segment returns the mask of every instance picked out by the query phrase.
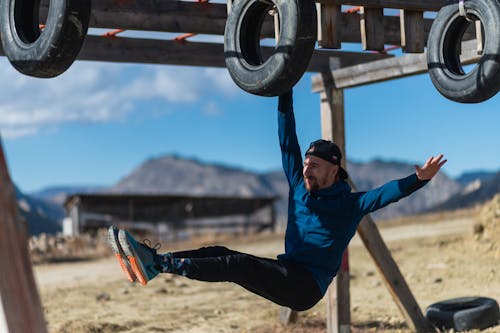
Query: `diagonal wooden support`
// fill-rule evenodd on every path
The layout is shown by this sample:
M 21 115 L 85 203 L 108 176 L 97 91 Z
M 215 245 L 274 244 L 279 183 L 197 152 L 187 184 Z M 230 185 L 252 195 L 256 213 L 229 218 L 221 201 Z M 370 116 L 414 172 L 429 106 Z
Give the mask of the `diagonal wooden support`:
M 370 254 L 383 278 L 385 283 L 395 302 L 398 306 L 406 321 L 411 330 L 417 332 L 435 332 L 433 327 L 424 316 L 418 304 L 392 256 L 390 251 L 387 247 L 376 225 L 370 215 L 366 215 L 358 227 L 357 231 L 365 246 Z M 350 184 L 353 190 L 356 191 L 355 185 L 351 182 Z
M 14 188 L 9 175 L 0 139 L 0 332 L 11 333 L 47 333 L 41 304 L 33 274 L 27 246 L 26 227 L 24 223 L 20 218 L 17 208 Z

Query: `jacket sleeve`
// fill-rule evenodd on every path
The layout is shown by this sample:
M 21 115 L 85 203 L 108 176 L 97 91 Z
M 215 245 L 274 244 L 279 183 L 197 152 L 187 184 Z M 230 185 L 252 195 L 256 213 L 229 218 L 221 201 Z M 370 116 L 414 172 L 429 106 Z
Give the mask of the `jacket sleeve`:
M 391 203 L 396 202 L 414 192 L 424 186 L 429 180 L 422 181 L 417 178 L 416 174 L 413 174 L 405 178 L 394 180 L 367 192 L 359 192 L 358 205 L 363 215 L 367 214 L 386 206 Z
M 302 160 L 301 153 L 296 134 L 294 113 L 293 112 L 293 100 L 292 91 L 291 91 L 279 97 L 278 111 L 278 134 L 282 157 L 282 163 L 285 174 L 290 185 L 294 186 L 298 184 L 302 178 Z

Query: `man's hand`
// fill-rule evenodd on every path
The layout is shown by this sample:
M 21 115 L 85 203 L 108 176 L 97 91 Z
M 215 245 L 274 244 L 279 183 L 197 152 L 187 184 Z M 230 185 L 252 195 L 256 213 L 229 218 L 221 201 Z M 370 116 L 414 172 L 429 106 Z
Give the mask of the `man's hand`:
M 445 155 L 441 154 L 436 157 L 431 156 L 422 167 L 415 165 L 416 173 L 417 176 L 419 180 L 429 180 L 433 178 L 438 172 L 443 165 L 448 161 L 441 158 Z

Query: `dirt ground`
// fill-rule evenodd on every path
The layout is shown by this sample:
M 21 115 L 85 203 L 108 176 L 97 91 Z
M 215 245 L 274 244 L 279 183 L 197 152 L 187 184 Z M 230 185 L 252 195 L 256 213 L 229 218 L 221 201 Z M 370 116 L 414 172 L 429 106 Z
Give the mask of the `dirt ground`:
M 236 332 L 269 333 L 326 332 L 325 309 L 325 298 L 311 310 L 300 313 L 297 323 L 282 327 L 278 320 L 280 307 L 230 283 L 205 283 L 165 274 L 153 280 L 145 287 L 127 282 L 118 265 L 112 257 L 101 260 L 39 265 L 35 267 L 35 273 L 44 308 L 45 315 L 50 333 L 111 332 L 178 332 L 189 333 L 202 332 L 215 333 Z M 449 298 L 480 295 L 500 300 L 500 251 L 487 239 L 481 239 L 472 232 L 477 211 L 469 211 L 464 213 L 407 219 L 385 224 L 381 227 L 381 232 L 422 310 L 432 303 Z M 391 297 L 369 255 L 356 235 L 349 249 L 351 273 L 351 306 L 352 332 L 410 332 L 403 318 Z M 219 241 L 219 243 L 234 249 L 262 256 L 274 257 L 283 251 L 283 235 L 264 235 Z M 482 332 L 500 332 L 500 325 Z

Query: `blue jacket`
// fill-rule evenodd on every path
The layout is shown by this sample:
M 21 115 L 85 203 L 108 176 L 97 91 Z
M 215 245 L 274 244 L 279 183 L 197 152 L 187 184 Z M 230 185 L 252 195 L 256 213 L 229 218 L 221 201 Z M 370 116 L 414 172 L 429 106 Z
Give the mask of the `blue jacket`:
M 407 196 L 427 183 L 427 181 L 419 181 L 415 173 L 402 179 L 392 181 L 371 191 L 351 193 L 351 187 L 344 181 L 338 181 L 330 187 L 311 193 L 306 190 L 302 173 L 303 165 L 302 157 L 296 134 L 292 102 L 292 93 L 280 97 L 278 109 L 278 132 L 282 156 L 283 167 L 289 184 L 288 218 L 285 239 L 285 253 L 278 256 L 278 260 L 291 261 L 300 264 L 312 272 L 323 294 L 326 290 L 339 269 L 343 253 L 354 234 L 363 216 Z

